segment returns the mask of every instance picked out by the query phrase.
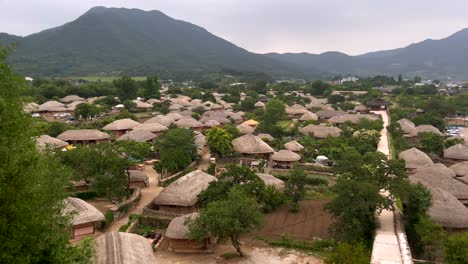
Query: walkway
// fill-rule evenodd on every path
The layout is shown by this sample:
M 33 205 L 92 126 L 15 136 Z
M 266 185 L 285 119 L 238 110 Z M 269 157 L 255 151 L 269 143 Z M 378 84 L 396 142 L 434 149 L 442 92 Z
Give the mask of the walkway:
M 395 213 L 391 210 L 384 210 L 377 217 L 377 224 L 378 226 L 373 246 L 371 264 L 383 264 L 398 263 L 405 264 L 412 263 L 411 256 L 405 236 L 403 228 L 396 228 L 395 221 Z M 381 137 L 378 146 L 378 150 L 390 158 L 390 152 L 387 127 L 389 124 L 389 118 L 386 111 L 373 111 L 374 114 L 381 114 L 384 124 L 384 128 L 381 132 Z M 387 193 L 383 195 L 389 195 Z

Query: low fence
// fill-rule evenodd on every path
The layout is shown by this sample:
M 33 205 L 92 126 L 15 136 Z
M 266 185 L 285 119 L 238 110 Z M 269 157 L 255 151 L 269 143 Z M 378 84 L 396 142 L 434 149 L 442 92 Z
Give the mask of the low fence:
M 117 220 L 121 218 L 137 204 L 141 198 L 141 189 L 137 187 L 137 188 L 134 189 L 132 196 L 128 199 L 114 206 L 109 210 L 113 213 L 114 220 Z

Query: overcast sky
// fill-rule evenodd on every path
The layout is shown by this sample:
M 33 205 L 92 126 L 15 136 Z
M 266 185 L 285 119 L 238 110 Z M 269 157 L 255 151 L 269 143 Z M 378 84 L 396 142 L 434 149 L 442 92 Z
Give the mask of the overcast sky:
M 159 10 L 174 18 L 184 20 L 203 27 L 215 34 L 251 51 L 260 53 L 273 52 L 302 52 L 319 53 L 327 51 L 341 51 L 353 55 L 373 51 L 400 47 L 429 38 L 438 39 L 446 37 L 468 26 L 468 0 L 282 0 L 110 0 L 0 0 L 0 31 L 23 36 L 48 28 L 58 26 L 75 19 L 92 7 L 97 6 L 138 8 L 145 10 Z

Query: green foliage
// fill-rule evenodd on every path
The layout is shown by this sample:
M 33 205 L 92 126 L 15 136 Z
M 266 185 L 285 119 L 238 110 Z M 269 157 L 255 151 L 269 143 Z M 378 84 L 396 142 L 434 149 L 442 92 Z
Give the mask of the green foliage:
M 418 136 L 421 150 L 429 154 L 441 155 L 443 153 L 444 149 L 444 137 L 440 135 L 430 132 L 422 132 L 418 134 Z
M 146 99 L 155 98 L 159 99 L 160 97 L 160 93 L 161 85 L 158 77 L 156 76 L 148 76 L 144 84 L 144 96 Z
M 288 197 L 292 200 L 293 207 L 297 207 L 299 202 L 300 201 L 304 198 L 305 192 L 305 186 L 307 179 L 307 175 L 304 169 L 296 165 L 290 170 L 290 173 L 285 185 L 285 192 Z
M 160 162 L 155 164 L 155 169 L 159 172 L 166 172 L 173 173 L 181 170 L 185 168 L 197 158 L 197 149 L 194 140 L 193 132 L 190 130 L 179 128 L 167 130 L 164 134 L 158 137 L 155 144 L 156 149 L 160 154 Z
M 75 115 L 82 118 L 86 119 L 94 117 L 100 113 L 101 112 L 98 106 L 94 104 L 86 103 L 82 103 L 78 105 L 77 105 L 75 109 Z
M 67 124 L 58 122 L 50 122 L 48 127 L 46 131 L 46 134 L 52 136 L 52 137 L 56 137 L 62 133 L 69 129 L 69 127 Z
M 136 82 L 128 76 L 124 75 L 119 79 L 114 80 L 113 83 L 117 90 L 117 92 L 121 101 L 131 100 L 136 99 L 137 95 L 137 89 Z
M 329 89 L 330 89 L 330 85 L 321 81 L 314 81 L 311 85 L 306 87 L 304 90 L 305 93 L 309 93 L 312 95 L 324 95 L 325 91 Z
M 331 253 L 327 256 L 325 260 L 325 264 L 366 264 L 370 263 L 370 251 L 366 248 L 364 244 L 360 243 L 351 244 L 340 242 L 333 248 Z
M 450 236 L 447 240 L 445 244 L 445 262 L 448 264 L 463 264 L 468 262 L 468 232 L 464 232 L 462 233 L 454 234 Z
M 232 135 L 225 130 L 221 128 L 213 127 L 206 132 L 206 138 L 208 147 L 209 146 L 211 153 L 216 154 L 221 156 L 225 156 L 233 152 L 232 139 L 233 141 Z
M 341 103 L 346 101 L 346 98 L 344 96 L 337 94 L 333 94 L 328 97 L 328 103 L 330 104 L 334 104 Z
M 278 123 L 285 115 L 285 106 L 283 102 L 276 99 L 272 99 L 266 104 L 264 112 L 261 117 L 260 123 L 258 127 L 259 131 L 270 134 L 275 137 L 281 136 L 282 130 Z
M 463 144 L 465 142 L 463 138 L 449 138 L 444 141 L 444 147 L 447 148 L 448 148 L 457 144 Z
M 223 128 L 226 132 L 230 134 L 233 139 L 237 138 L 241 136 L 242 136 L 242 134 L 237 127 L 231 124 L 226 124 L 228 125 L 223 126 Z
M 416 126 L 426 124 L 432 125 L 442 131 L 446 131 L 445 130 L 446 123 L 442 116 L 437 115 L 433 114 L 422 114 L 424 115 L 419 115 L 412 119 L 413 122 Z
M 247 233 L 261 226 L 263 222 L 263 216 L 259 211 L 259 207 L 254 198 L 238 188 L 232 188 L 229 192 L 226 200 L 215 201 L 209 204 L 206 209 L 201 210 L 200 216 L 193 221 L 189 222 L 189 237 L 192 239 L 201 240 L 211 236 L 221 239 L 225 239 L 230 238 L 232 244 L 236 249 L 240 256 L 242 256 L 239 239 L 240 235 Z
M 264 202 L 262 206 L 262 209 L 264 213 L 268 213 L 273 211 L 278 208 L 285 203 L 287 197 L 286 197 L 284 193 L 276 189 L 276 187 L 272 185 L 267 185 L 264 190 L 263 197 Z
M 334 244 L 330 241 L 324 240 L 317 240 L 312 242 L 310 241 L 298 241 L 293 238 L 283 234 L 279 240 L 273 240 L 262 238 L 260 239 L 272 246 L 288 248 L 289 249 L 294 249 L 309 253 L 322 253 Z
M 137 109 L 137 105 L 134 101 L 130 100 L 126 100 L 122 102 L 124 103 L 123 104 L 125 108 L 125 110 L 126 110 L 130 112 L 135 112 Z
M 254 98 L 250 97 L 246 97 L 242 102 L 241 100 L 240 106 L 240 110 L 247 112 L 253 111 L 255 109 L 255 105 L 256 101 Z

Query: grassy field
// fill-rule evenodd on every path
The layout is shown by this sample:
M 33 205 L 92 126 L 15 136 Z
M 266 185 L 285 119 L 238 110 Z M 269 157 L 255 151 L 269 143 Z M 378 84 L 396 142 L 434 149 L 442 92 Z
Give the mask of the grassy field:
M 99 81 L 105 82 L 109 82 L 114 80 L 120 78 L 119 76 L 81 76 L 79 77 L 70 77 L 73 79 L 81 79 L 92 82 Z M 146 77 L 139 76 L 141 77 L 136 76 L 131 78 L 136 81 L 141 81 L 146 79 Z

